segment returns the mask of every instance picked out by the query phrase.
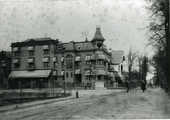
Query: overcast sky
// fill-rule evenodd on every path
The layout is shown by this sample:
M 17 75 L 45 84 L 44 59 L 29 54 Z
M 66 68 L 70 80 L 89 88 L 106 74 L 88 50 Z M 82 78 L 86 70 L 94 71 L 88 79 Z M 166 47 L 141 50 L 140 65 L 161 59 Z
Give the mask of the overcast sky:
M 63 42 L 76 41 L 84 41 L 87 37 L 89 41 L 94 37 L 96 26 L 100 26 L 102 34 L 105 39 L 104 43 L 108 49 L 110 48 L 113 50 L 125 50 L 126 54 L 131 45 L 133 45 L 135 49 L 139 50 L 141 52 L 147 49 L 145 46 L 148 40 L 147 33 L 148 29 L 146 27 L 148 23 L 148 15 L 146 11 L 144 6 L 146 5 L 145 1 L 141 0 L 87 0 L 53 1 L 41 0 L 41 2 L 37 0 L 28 1 L 20 0 L 14 2 L 10 2 L 14 0 L 8 0 L 8 2 L 3 2 L 0 0 L 0 46 L 0 50 L 10 50 L 10 46 L 12 42 L 19 42 L 25 40 L 29 38 L 50 37 L 54 39 L 58 39 Z

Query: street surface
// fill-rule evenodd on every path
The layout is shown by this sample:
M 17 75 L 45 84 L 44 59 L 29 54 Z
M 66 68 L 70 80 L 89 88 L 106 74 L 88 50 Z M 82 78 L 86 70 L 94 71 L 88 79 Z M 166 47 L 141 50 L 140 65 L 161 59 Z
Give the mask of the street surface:
M 76 94 L 75 90 L 72 91 L 72 96 L 67 98 L 49 100 L 30 102 L 32 103 L 25 103 L 21 105 L 19 104 L 14 106 L 4 106 L 0 111 L 0 116 L 1 120 L 15 120 L 22 119 L 27 120 L 36 119 L 34 120 L 41 119 L 49 120 L 52 119 L 166 119 L 170 118 L 170 97 L 160 88 L 150 88 L 144 93 L 139 89 L 136 94 L 126 93 L 121 93 L 120 90 L 79 90 L 79 98 L 75 98 Z

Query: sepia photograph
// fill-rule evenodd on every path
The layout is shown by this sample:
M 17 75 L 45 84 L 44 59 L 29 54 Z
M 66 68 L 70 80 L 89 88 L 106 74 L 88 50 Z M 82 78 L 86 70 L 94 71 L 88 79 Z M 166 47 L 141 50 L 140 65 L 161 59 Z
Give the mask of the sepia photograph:
M 78 119 L 82 120 L 115 119 L 170 119 L 170 25 L 170 7 L 170 0 L 0 0 L 0 120 L 46 120 L 69 119 L 74 120 Z

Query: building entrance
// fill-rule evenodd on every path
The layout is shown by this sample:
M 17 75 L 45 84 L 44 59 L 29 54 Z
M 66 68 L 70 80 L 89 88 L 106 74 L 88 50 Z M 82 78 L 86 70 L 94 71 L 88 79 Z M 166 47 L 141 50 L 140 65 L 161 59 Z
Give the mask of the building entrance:
M 77 74 L 76 76 L 75 74 L 76 82 L 79 86 L 82 82 L 82 78 L 81 74 Z

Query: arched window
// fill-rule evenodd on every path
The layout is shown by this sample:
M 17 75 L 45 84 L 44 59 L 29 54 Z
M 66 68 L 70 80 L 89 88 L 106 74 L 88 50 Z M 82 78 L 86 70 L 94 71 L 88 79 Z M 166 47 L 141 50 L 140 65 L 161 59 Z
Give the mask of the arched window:
M 73 67 L 73 56 L 69 54 L 69 55 L 66 56 L 66 69 L 72 69 Z

